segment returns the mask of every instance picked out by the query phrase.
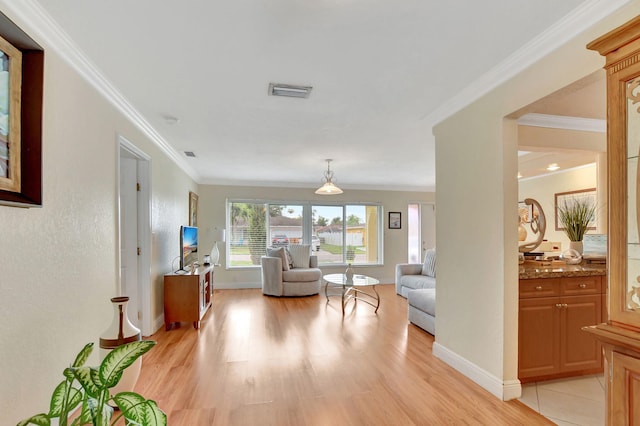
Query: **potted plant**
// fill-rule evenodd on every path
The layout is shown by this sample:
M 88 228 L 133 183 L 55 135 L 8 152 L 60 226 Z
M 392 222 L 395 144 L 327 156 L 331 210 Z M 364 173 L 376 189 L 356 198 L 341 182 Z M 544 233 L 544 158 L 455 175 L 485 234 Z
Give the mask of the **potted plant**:
M 566 200 L 561 204 L 557 206 L 558 214 L 558 219 L 562 228 L 563 228 L 570 241 L 570 248 L 577 250 L 582 255 L 582 240 L 589 227 L 589 223 L 594 219 L 596 206 L 588 198 L 576 198 L 571 200 Z
M 124 370 L 155 345 L 155 341 L 135 341 L 118 347 L 108 353 L 98 368 L 84 366 L 93 349 L 93 343 L 89 343 L 80 351 L 72 365 L 63 371 L 64 379 L 53 392 L 48 413 L 41 413 L 19 422 L 18 426 L 28 425 L 49 426 L 52 419 L 57 419 L 60 426 L 78 426 L 83 425 L 106 426 L 116 424 L 121 418 L 125 418 L 125 424 L 134 424 L 146 426 L 163 426 L 167 424 L 166 416 L 153 400 L 147 400 L 135 392 L 121 392 L 115 395 L 110 395 L 110 389 L 118 384 Z M 119 415 L 112 421 L 113 409 L 108 403 L 111 402 L 120 410 Z M 68 417 L 81 405 L 80 415 Z

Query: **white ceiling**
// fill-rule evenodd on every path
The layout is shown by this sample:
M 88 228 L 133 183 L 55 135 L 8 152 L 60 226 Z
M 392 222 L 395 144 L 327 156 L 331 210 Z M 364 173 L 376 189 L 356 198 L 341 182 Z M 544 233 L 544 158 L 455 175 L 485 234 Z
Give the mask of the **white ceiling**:
M 318 187 L 327 157 L 335 160 L 332 164 L 340 187 L 353 188 L 428 190 L 435 189 L 434 150 L 431 128 L 460 93 L 500 64 L 513 58 L 528 42 L 573 17 L 601 7 L 597 0 L 514 0 L 454 1 L 410 0 L 398 1 L 318 0 L 307 2 L 284 0 L 207 1 L 203 0 L 122 0 L 100 1 L 72 0 L 29 0 L 55 28 L 59 25 L 80 52 L 157 134 L 159 140 L 169 145 L 180 165 L 200 183 Z M 266 95 L 269 82 L 314 86 L 309 99 L 280 98 Z M 196 159 L 185 158 L 183 151 L 195 151 Z M 176 124 L 167 123 L 166 116 L 179 118 Z

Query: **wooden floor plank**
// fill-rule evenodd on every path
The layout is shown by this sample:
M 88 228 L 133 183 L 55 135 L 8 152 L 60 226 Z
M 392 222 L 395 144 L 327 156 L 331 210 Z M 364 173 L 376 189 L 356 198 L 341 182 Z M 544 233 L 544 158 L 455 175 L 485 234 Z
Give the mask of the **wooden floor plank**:
M 328 303 L 324 297 L 278 298 L 263 296 L 259 289 L 231 290 L 215 290 L 213 304 L 197 331 L 187 322 L 167 332 L 163 328 L 151 338 L 159 343 L 144 357 L 142 373 L 135 390 L 157 402 L 168 415 L 170 425 L 313 425 L 543 425 L 554 424 L 517 401 L 502 402 L 432 355 L 433 336 L 408 323 L 406 299 L 396 295 L 394 285 L 380 285 L 381 305 L 378 314 L 367 304 L 349 305 L 343 318 L 338 299 L 334 298 Z

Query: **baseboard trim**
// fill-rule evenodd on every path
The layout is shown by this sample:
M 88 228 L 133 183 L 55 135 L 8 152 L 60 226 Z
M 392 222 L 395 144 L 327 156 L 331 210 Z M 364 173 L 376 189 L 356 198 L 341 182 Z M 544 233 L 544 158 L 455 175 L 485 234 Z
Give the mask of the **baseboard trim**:
M 438 358 L 469 378 L 498 398 L 505 401 L 521 397 L 521 385 L 518 379 L 504 382 L 500 379 L 437 342 L 433 343 L 433 355 Z
M 162 313 L 162 314 L 155 318 L 155 320 L 153 322 L 153 330 L 152 334 L 154 334 L 163 327 L 164 327 L 164 313 Z M 148 336 L 143 336 L 146 337 L 150 337 Z
M 260 288 L 262 287 L 261 282 L 237 282 L 221 283 L 214 280 L 214 290 L 217 289 L 249 289 Z

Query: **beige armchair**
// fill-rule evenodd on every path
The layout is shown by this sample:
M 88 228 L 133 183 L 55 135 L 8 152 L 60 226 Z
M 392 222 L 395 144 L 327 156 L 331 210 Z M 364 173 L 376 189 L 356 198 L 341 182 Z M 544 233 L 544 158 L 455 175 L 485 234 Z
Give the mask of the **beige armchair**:
M 321 288 L 322 274 L 321 270 L 317 267 L 318 263 L 317 255 L 307 255 L 297 256 L 294 252 L 294 261 L 299 261 L 293 264 L 293 268 L 290 266 L 284 247 L 276 250 L 269 250 L 269 256 L 262 256 L 261 261 L 262 291 L 264 295 L 279 296 L 304 296 L 318 294 Z M 310 251 L 310 246 L 298 245 L 303 247 L 300 250 L 295 244 L 290 246 L 291 251 L 305 252 L 305 246 Z

